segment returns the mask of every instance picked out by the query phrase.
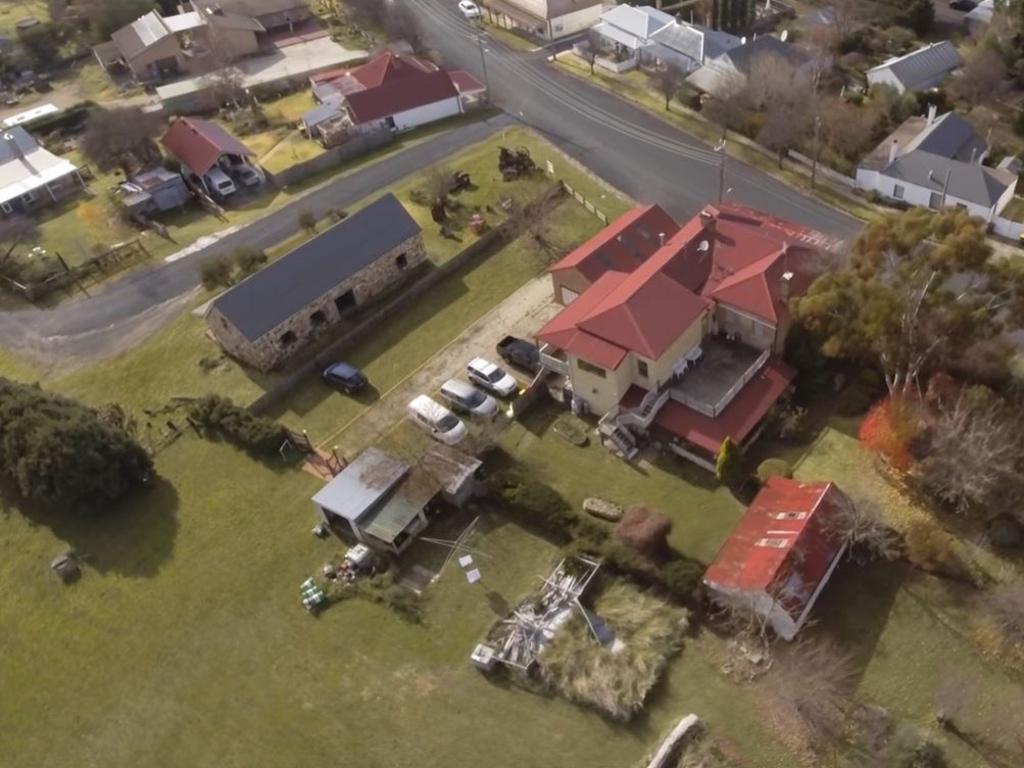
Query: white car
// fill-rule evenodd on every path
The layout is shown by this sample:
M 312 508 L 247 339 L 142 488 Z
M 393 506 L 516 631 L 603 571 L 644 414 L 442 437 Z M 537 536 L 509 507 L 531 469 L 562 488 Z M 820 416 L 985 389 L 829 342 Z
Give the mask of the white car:
M 474 358 L 467 366 L 467 375 L 470 380 L 488 391 L 501 397 L 508 397 L 514 394 L 518 389 L 517 380 L 495 364 L 483 358 Z
M 458 4 L 459 9 L 465 18 L 470 19 L 476 19 L 481 17 L 481 9 L 471 0 L 461 0 Z
M 233 181 L 218 167 L 214 166 L 207 171 L 203 176 L 203 182 L 210 194 L 216 197 L 226 197 L 234 193 L 237 189 Z
M 454 445 L 460 442 L 465 436 L 467 432 L 465 424 L 448 409 L 426 395 L 419 395 L 408 404 L 408 416 L 416 425 L 427 432 L 435 439 L 447 445 Z

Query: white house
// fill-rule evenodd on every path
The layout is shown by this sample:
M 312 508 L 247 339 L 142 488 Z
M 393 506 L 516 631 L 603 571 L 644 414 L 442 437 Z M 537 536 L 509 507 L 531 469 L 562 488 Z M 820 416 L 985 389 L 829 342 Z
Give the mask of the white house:
M 969 31 L 975 34 L 981 34 L 991 23 L 994 11 L 994 0 L 983 0 L 977 6 L 965 15 L 965 21 Z
M 951 42 L 941 41 L 923 47 L 902 56 L 894 57 L 867 71 L 866 75 L 869 85 L 888 85 L 900 93 L 923 90 L 937 86 L 953 71 L 962 66 L 963 60 Z
M 484 0 L 483 4 L 492 22 L 510 28 L 519 28 L 533 35 L 549 40 L 561 39 L 581 32 L 593 26 L 600 18 L 604 5 L 602 0 Z
M 961 207 L 991 224 L 1013 197 L 1017 181 L 1017 175 L 1003 168 L 993 168 L 982 165 L 988 153 L 988 146 L 968 122 L 952 112 L 937 117 L 936 108 L 932 105 L 927 116 L 910 117 L 866 157 L 857 170 L 856 179 L 859 188 L 876 191 L 885 198 L 936 210 L 946 207 Z
M 39 145 L 33 137 L 19 125 L 4 129 L 0 135 L 0 211 L 4 215 L 30 212 L 38 207 L 55 202 L 85 188 L 77 167 L 67 160 L 54 155 Z

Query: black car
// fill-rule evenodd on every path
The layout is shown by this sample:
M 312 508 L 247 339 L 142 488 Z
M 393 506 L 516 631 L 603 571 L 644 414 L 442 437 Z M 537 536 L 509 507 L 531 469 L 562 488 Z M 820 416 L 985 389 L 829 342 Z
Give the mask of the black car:
M 532 372 L 539 369 L 539 350 L 534 344 L 513 336 L 506 336 L 496 345 L 496 350 L 501 359 L 510 364 Z
M 364 374 L 356 368 L 348 363 L 340 362 L 331 365 L 321 374 L 325 382 L 349 394 L 357 392 L 365 388 L 368 382 Z
M 951 0 L 949 3 L 949 7 L 955 10 L 966 12 L 973 10 L 977 5 L 976 0 Z

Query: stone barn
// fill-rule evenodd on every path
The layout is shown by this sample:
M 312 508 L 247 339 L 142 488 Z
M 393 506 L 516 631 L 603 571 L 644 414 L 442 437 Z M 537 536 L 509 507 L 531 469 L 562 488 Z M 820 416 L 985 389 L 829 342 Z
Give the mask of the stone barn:
M 216 298 L 207 317 L 208 327 L 227 353 L 263 372 L 274 368 L 356 309 L 390 287 L 426 259 L 420 227 L 394 195 L 389 193 L 350 217 L 334 225 Z

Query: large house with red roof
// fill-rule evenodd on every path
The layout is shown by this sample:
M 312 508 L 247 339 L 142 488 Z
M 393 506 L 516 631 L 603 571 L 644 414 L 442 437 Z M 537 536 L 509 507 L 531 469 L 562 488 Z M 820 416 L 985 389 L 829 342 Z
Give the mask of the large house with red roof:
M 575 406 L 602 416 L 599 429 L 611 445 L 629 459 L 636 454 L 638 437 L 649 434 L 686 458 L 710 469 L 725 437 L 742 447 L 754 439 L 767 413 L 788 388 L 795 372 L 779 358 L 791 323 L 787 300 L 806 289 L 817 270 L 823 235 L 746 207 L 731 204 L 708 207 L 681 227 L 658 205 L 643 206 L 627 213 L 551 267 L 554 297 L 565 308 L 537 333 L 543 366 L 567 377 Z
M 243 143 L 217 123 L 193 117 L 180 117 L 172 120 L 160 143 L 182 164 L 182 175 L 191 186 L 200 187 L 214 198 L 222 196 L 221 191 L 216 188 L 216 180 L 211 177 L 211 170 L 218 169 L 228 176 L 236 175 L 242 169 L 251 169 L 262 179 L 262 173 L 253 162 L 256 154 Z
M 396 131 L 406 130 L 461 113 L 483 97 L 486 88 L 467 72 L 445 70 L 423 58 L 386 52 L 363 65 L 349 70 L 335 70 L 322 73 L 311 78 L 314 96 L 320 105 L 302 116 L 303 127 L 311 138 L 319 128 L 330 124 L 336 130 L 339 122 L 351 133 L 360 133 L 386 127 Z
M 706 572 L 703 581 L 711 599 L 725 607 L 753 611 L 783 639 L 791 640 L 806 622 L 815 603 L 838 564 L 846 548 L 845 544 L 833 531 L 830 520 L 848 500 L 833 483 L 806 483 L 781 477 L 772 477 L 759 492 Z

